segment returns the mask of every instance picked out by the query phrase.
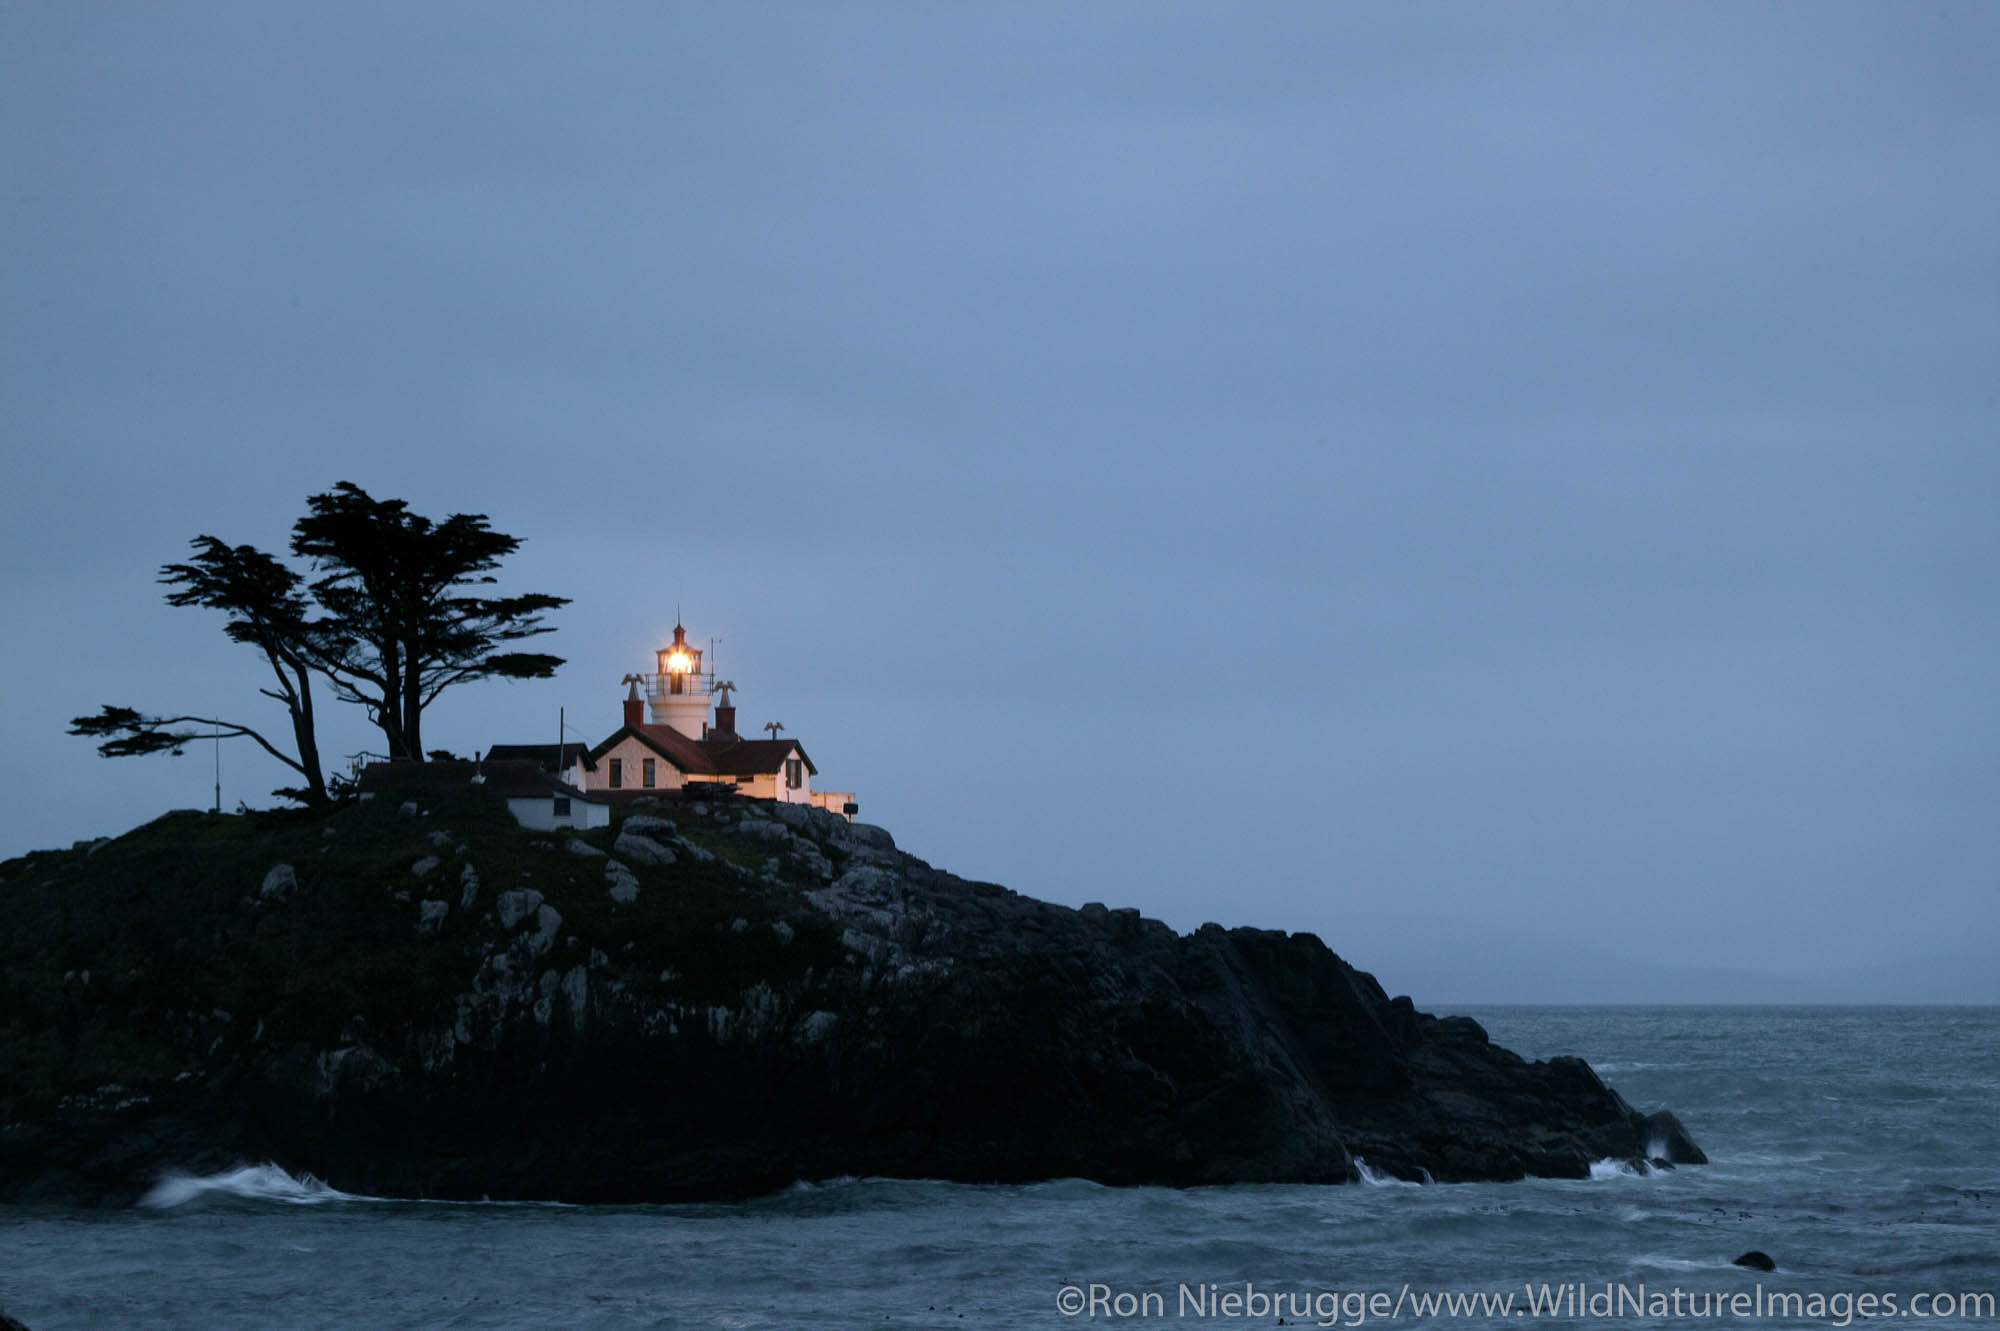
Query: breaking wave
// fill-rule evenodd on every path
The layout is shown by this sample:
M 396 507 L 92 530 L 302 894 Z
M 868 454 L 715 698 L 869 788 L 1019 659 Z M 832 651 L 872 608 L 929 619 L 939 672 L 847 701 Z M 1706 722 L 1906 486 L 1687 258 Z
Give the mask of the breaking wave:
M 1361 1181 L 1367 1185 L 1379 1187 L 1420 1187 L 1422 1184 L 1399 1179 L 1388 1173 L 1375 1170 L 1357 1155 L 1353 1161 Z
M 310 1205 L 341 1201 L 368 1201 L 377 1199 L 340 1192 L 310 1174 L 296 1178 L 273 1163 L 243 1166 L 213 1174 L 198 1176 L 176 1171 L 163 1176 L 138 1204 L 158 1209 L 175 1207 L 214 1194 L 245 1200 Z

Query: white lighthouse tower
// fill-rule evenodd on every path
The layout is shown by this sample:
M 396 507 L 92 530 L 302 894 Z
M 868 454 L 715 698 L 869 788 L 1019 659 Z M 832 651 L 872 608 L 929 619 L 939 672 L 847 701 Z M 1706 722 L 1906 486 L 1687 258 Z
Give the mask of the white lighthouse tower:
M 710 680 L 701 667 L 702 651 L 687 644 L 684 627 L 676 623 L 671 643 L 657 651 L 657 672 L 646 681 L 651 724 L 669 727 L 691 739 L 700 740 L 706 735 L 710 700 Z

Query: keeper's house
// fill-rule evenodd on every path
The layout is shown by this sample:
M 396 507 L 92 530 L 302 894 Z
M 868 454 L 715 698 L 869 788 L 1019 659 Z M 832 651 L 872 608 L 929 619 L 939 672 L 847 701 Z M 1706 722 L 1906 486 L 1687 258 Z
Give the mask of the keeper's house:
M 774 722 L 762 727 L 770 737 L 746 739 L 736 733 L 736 709 L 731 703 L 734 682 L 717 682 L 702 670 L 702 651 L 688 644 L 684 627 L 676 625 L 671 642 L 657 651 L 655 672 L 628 676 L 621 728 L 598 744 L 495 745 L 486 758 L 538 763 L 546 774 L 589 796 L 621 803 L 650 793 L 731 791 L 740 796 L 807 805 L 829 810 L 851 820 L 859 810 L 853 793 L 813 790 L 817 769 L 799 741 L 781 736 L 782 724 Z

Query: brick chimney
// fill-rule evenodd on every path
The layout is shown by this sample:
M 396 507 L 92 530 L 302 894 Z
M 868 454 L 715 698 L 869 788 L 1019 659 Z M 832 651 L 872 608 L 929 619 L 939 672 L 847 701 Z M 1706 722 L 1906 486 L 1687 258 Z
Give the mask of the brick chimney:
M 636 682 L 628 685 L 628 695 L 623 704 L 623 724 L 627 727 L 641 727 L 645 720 L 645 704 L 638 694 Z
M 715 722 L 711 732 L 716 738 L 731 739 L 736 738 L 734 722 L 736 708 L 732 705 L 716 705 L 715 710 Z

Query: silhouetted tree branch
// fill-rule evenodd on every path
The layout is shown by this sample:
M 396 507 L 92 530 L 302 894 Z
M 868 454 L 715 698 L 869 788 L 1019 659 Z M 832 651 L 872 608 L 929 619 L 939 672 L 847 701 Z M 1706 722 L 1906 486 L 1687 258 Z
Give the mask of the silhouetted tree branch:
M 540 616 L 569 602 L 547 593 L 494 597 L 466 593 L 468 589 L 494 584 L 493 570 L 520 546 L 519 538 L 492 531 L 484 514 L 455 514 L 438 523 L 410 511 L 402 500 L 377 500 L 349 481 L 308 499 L 310 512 L 294 526 L 293 553 L 311 560 L 319 576 L 309 590 L 325 615 L 309 624 L 313 664 L 332 681 L 338 697 L 364 705 L 395 757 L 423 762 L 422 713 L 448 686 L 484 678 L 532 679 L 550 677 L 563 660 L 552 655 L 496 649 L 552 631 Z
M 287 754 L 252 727 L 216 718 L 187 716 L 153 717 L 128 707 L 106 705 L 98 716 L 73 718 L 70 734 L 101 738 L 100 755 L 115 757 L 179 751 L 196 733 L 175 729 L 193 721 L 211 727 L 223 737 L 248 737 L 304 778 L 304 786 L 278 792 L 316 806 L 329 802 L 316 743 L 311 686 L 309 610 L 302 577 L 267 553 L 250 546 L 230 546 L 213 536 L 202 535 L 190 542 L 194 552 L 188 562 L 164 565 L 159 580 L 173 589 L 166 598 L 171 605 L 219 609 L 230 615 L 224 630 L 231 639 L 258 648 L 272 671 L 275 685 L 258 691 L 285 705 L 293 733 L 294 752 Z
M 131 708 L 105 705 L 98 715 L 73 718 L 67 734 L 103 739 L 97 750 L 104 757 L 136 756 L 164 752 L 179 755 L 189 742 L 211 738 L 249 738 L 282 763 L 316 783 L 317 775 L 253 728 L 218 718 L 187 715 L 167 717 L 146 716 Z M 175 729 L 189 724 L 207 728 L 199 731 Z M 326 799 L 323 785 L 316 785 L 321 803 Z

